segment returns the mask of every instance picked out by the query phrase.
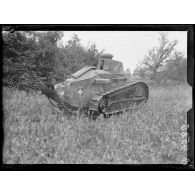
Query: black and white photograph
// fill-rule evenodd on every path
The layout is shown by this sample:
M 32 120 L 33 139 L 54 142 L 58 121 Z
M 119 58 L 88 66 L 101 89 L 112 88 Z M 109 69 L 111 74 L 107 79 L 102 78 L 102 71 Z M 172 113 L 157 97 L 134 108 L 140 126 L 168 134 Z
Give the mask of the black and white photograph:
M 32 164 L 38 165 L 55 164 L 69 164 L 74 165 L 78 164 L 125 165 L 185 165 L 189 164 L 188 151 L 188 134 L 189 124 L 186 113 L 192 108 L 192 86 L 188 81 L 188 30 L 99 30 L 83 30 L 58 30 L 58 28 L 41 30 L 37 29 L 32 26 L 25 30 L 18 30 L 14 27 L 4 25 L 2 29 L 3 51 L 2 99 L 3 109 L 3 132 L 4 136 L 3 149 L 3 164 L 15 165 Z
M 194 163 L 194 36 L 194 1 L 190 0 L 182 1 L 156 1 L 152 0 L 146 1 L 103 1 L 77 0 L 65 1 L 61 0 L 53 1 L 39 0 L 29 1 L 21 0 L 17 1 L 7 0 L 1 1 L 0 22 L 1 100 L 0 157 L 0 194 L 6 194 L 35 195 L 39 194 L 102 195 L 124 195 L 131 194 L 142 195 L 189 194 L 193 193 Z

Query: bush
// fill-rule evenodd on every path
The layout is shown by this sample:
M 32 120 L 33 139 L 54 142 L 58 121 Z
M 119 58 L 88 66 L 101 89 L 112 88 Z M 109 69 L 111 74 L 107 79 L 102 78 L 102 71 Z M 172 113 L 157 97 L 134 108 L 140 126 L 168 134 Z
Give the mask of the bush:
M 39 81 L 43 80 L 50 83 L 55 83 L 63 81 L 68 76 L 74 72 L 80 69 L 86 65 L 97 66 L 98 62 L 98 57 L 99 53 L 97 49 L 95 44 L 92 44 L 85 48 L 85 47 L 81 45 L 80 40 L 76 34 L 68 42 L 65 46 L 61 43 L 61 39 L 63 35 L 62 32 L 27 32 L 23 31 L 23 32 L 18 31 L 13 33 L 5 32 L 3 34 L 4 45 L 3 72 L 3 84 L 7 86 L 11 86 L 28 91 L 30 89 L 34 89 L 39 90 Z

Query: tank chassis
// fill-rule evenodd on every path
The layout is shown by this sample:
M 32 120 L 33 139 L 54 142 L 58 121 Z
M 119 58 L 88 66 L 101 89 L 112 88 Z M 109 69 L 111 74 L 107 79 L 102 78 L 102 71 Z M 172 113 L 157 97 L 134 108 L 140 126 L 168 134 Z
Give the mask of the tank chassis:
M 149 89 L 146 83 L 139 81 L 128 81 L 128 76 L 124 73 L 123 64 L 119 61 L 113 59 L 113 54 L 102 54 L 99 60 L 98 68 L 91 66 L 86 66 L 73 74 L 67 79 L 63 82 L 55 85 L 50 85 L 42 82 L 40 85 L 42 93 L 49 99 L 50 103 L 66 113 L 67 112 L 73 114 L 79 113 L 83 113 L 87 116 L 91 117 L 95 119 L 98 115 L 102 114 L 106 117 L 114 114 L 129 110 L 131 110 L 134 105 L 138 106 L 143 102 L 147 102 L 149 94 Z

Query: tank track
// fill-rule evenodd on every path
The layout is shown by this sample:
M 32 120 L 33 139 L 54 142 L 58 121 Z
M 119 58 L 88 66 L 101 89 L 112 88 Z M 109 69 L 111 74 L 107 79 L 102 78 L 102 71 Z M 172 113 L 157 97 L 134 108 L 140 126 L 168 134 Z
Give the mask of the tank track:
M 92 110 L 97 113 L 102 113 L 106 116 L 112 115 L 113 114 L 118 113 L 132 109 L 135 104 L 138 105 L 142 102 L 143 102 L 148 100 L 149 92 L 148 86 L 144 83 L 140 81 L 141 82 L 128 82 L 124 84 L 126 85 L 119 85 L 115 87 L 110 90 L 106 91 L 101 91 L 92 98 L 89 104 L 89 110 Z M 126 98 L 119 98 L 121 99 L 115 101 L 110 101 L 112 99 L 112 97 L 116 97 L 118 95 L 120 96 L 123 92 L 127 91 L 135 87 L 137 86 L 135 85 L 142 85 L 144 88 L 145 92 L 145 96 L 143 97 L 136 97 L 134 96 Z M 110 102 L 108 104 L 108 100 Z
M 91 118 L 95 119 L 99 114 L 103 113 L 105 117 L 106 116 L 109 116 L 113 114 L 122 112 L 125 110 L 129 110 L 134 108 L 132 107 L 135 103 L 138 104 L 142 102 L 147 101 L 149 93 L 149 91 L 148 86 L 144 83 L 140 81 L 141 82 L 128 82 L 124 84 L 121 85 L 121 84 L 115 87 L 110 90 L 106 90 L 98 92 L 97 94 L 92 97 L 89 103 L 86 107 L 82 108 L 78 108 L 71 105 L 67 102 L 65 101 L 61 101 L 61 100 L 55 91 L 49 86 L 45 85 L 42 83 L 41 87 L 42 91 L 46 96 L 49 100 L 52 105 L 57 108 L 64 111 L 64 113 L 68 113 L 74 115 L 79 113 L 83 113 Z M 121 94 L 126 91 L 134 87 L 139 84 L 140 84 L 144 86 L 145 92 L 145 97 L 135 97 L 121 98 Z M 115 101 L 109 101 L 115 96 L 119 95 L 119 100 Z

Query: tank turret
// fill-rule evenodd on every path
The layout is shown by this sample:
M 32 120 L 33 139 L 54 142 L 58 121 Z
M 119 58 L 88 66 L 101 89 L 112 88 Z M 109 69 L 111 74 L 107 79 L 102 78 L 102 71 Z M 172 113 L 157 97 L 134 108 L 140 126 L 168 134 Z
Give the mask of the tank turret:
M 100 57 L 99 63 L 98 65 L 98 69 L 108 71 L 112 73 L 119 74 L 124 74 L 124 71 L 122 62 L 115 60 L 111 59 L 114 57 L 112 54 L 106 53 L 104 55 L 103 53 Z

